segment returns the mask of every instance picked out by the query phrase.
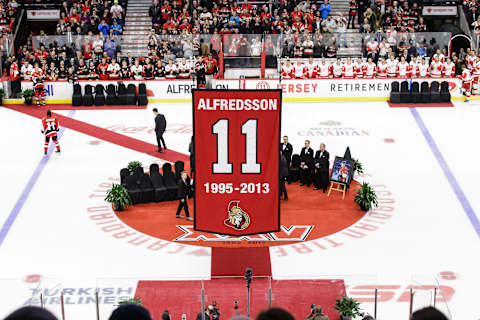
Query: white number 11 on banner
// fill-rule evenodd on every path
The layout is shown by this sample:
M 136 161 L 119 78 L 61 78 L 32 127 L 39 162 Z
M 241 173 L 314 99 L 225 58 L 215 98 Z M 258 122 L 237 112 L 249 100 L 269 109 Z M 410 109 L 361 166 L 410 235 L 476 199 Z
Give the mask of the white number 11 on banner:
M 217 162 L 213 164 L 213 168 L 212 172 L 215 174 L 231 174 L 233 170 L 233 166 L 232 163 L 228 162 L 229 156 L 229 151 L 228 136 L 229 132 L 228 127 L 229 122 L 228 119 L 220 119 L 212 125 L 212 133 L 217 134 Z M 241 174 L 261 174 L 261 164 L 257 163 L 257 119 L 249 119 L 241 125 L 241 132 L 246 138 L 246 150 L 245 154 L 246 162 L 241 164 Z

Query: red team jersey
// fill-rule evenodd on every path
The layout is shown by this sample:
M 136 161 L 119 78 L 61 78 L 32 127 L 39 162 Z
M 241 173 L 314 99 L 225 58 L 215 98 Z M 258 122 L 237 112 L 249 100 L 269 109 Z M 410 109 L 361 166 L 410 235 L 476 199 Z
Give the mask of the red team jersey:
M 59 130 L 59 123 L 58 119 L 52 116 L 53 117 L 46 117 L 42 118 L 42 130 L 46 137 L 51 137 L 56 135 Z
M 44 85 L 43 82 L 44 76 L 45 78 L 44 72 L 40 69 L 35 69 L 32 74 L 32 80 L 34 84 L 34 89 L 43 89 Z

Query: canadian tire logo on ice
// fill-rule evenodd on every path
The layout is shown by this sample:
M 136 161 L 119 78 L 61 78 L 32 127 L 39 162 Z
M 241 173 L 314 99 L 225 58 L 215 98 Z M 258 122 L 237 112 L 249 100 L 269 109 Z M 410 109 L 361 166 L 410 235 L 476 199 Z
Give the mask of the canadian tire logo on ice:
M 263 90 L 270 89 L 270 85 L 265 81 L 259 81 L 256 85 L 256 89 Z

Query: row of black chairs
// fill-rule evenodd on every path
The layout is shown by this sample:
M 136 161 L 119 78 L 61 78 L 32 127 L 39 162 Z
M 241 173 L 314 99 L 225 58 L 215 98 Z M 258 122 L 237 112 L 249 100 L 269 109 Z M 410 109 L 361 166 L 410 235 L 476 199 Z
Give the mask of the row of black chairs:
M 180 174 L 184 169 L 184 161 L 177 161 L 174 165 L 175 172 L 172 171 L 172 165 L 169 163 L 165 163 L 162 167 L 162 173 L 160 173 L 158 164 L 151 164 L 149 174 L 144 173 L 143 167 L 136 168 L 132 175 L 127 168 L 120 169 L 120 173 L 121 185 L 127 189 L 133 204 L 167 201 L 178 200 L 178 188 L 177 183 L 180 178 Z
M 140 83 L 138 87 L 138 95 L 137 92 L 137 87 L 133 84 L 128 84 L 128 86 L 119 81 L 118 85 L 112 84 L 107 85 L 106 90 L 102 84 L 98 84 L 94 87 L 88 84 L 84 86 L 84 93 L 82 96 L 82 88 L 79 84 L 75 84 L 73 88 L 72 102 L 72 106 L 89 106 L 96 105 L 94 106 L 115 105 L 147 105 L 148 101 L 147 97 L 146 86 L 144 83 Z M 92 92 L 95 87 L 95 93 Z
M 413 81 L 410 87 L 408 81 L 404 81 L 400 83 L 398 81 L 394 81 L 391 86 L 390 103 L 430 103 L 451 102 L 451 95 L 449 89 L 449 84 L 446 80 L 440 84 L 437 80 L 430 83 L 424 80 L 421 84 L 417 81 Z

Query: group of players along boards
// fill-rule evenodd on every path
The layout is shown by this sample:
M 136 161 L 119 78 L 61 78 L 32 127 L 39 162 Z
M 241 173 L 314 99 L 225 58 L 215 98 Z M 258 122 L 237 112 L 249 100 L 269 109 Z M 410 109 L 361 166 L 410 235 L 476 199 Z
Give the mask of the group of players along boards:
M 294 63 L 287 59 L 281 66 L 281 75 L 283 79 L 326 79 L 333 78 L 356 79 L 363 79 L 412 78 L 452 78 L 456 76 L 457 72 L 457 66 L 450 57 L 445 57 L 439 50 L 433 56 L 430 64 L 425 57 L 412 57 L 410 62 L 407 62 L 407 57 L 402 56 L 398 60 L 392 55 L 387 59 L 383 58 L 379 58 L 376 64 L 370 56 L 365 63 L 361 57 L 353 61 L 350 57 L 343 61 L 339 58 L 334 62 L 330 63 L 323 57 L 318 64 L 311 58 L 305 64 L 300 60 Z M 475 55 L 475 51 L 471 51 L 465 60 L 465 64 L 461 66 L 461 71 L 458 76 L 462 81 L 462 90 L 468 102 L 473 91 L 477 91 L 480 79 L 480 56 Z

